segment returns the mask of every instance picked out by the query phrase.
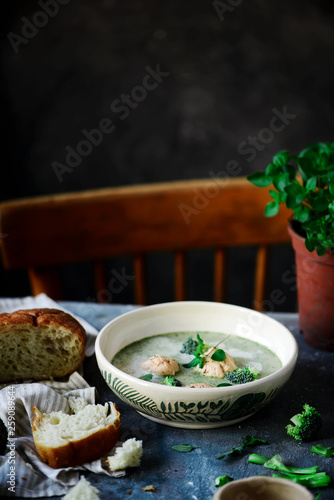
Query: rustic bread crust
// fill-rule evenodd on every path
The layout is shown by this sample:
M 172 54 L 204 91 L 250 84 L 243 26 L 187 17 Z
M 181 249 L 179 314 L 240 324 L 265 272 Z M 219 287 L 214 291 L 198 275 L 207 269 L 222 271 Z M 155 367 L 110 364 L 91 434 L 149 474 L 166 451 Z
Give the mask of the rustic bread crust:
M 48 327 L 58 329 L 56 328 L 67 330 L 72 335 L 77 337 L 80 347 L 80 355 L 77 354 L 75 362 L 73 361 L 71 366 L 64 367 L 59 362 L 55 372 L 45 376 L 36 375 L 36 364 L 39 360 L 32 356 L 31 363 L 31 374 L 24 373 L 20 372 L 20 365 L 18 362 L 17 372 L 15 376 L 12 374 L 11 378 L 6 378 L 4 364 L 7 359 L 1 361 L 3 368 L 3 375 L 0 368 L 0 382 L 10 382 L 24 378 L 31 378 L 37 380 L 41 380 L 53 377 L 61 377 L 69 374 L 79 368 L 85 357 L 86 332 L 79 322 L 69 314 L 61 310 L 48 308 L 37 308 L 33 309 L 19 310 L 12 313 L 4 313 L 0 314 L 0 353 L 5 351 L 3 346 L 1 350 L 1 342 L 4 347 L 10 336 L 16 336 L 15 342 L 18 346 L 20 339 L 27 335 L 27 330 L 34 335 L 37 343 L 42 334 L 47 335 L 46 331 Z M 17 360 L 10 359 L 11 364 Z M 43 351 L 38 354 L 43 357 Z M 51 339 L 52 341 L 52 334 L 50 334 Z
M 34 414 L 34 418 L 32 422 L 32 430 L 36 448 L 43 461 L 53 468 L 73 467 L 85 463 L 91 462 L 102 457 L 116 445 L 120 434 L 120 414 L 115 404 L 114 404 L 117 414 L 117 416 L 113 424 L 97 431 L 84 438 L 77 440 L 71 440 L 63 446 L 55 448 L 48 447 L 40 444 L 35 438 L 34 433 L 37 432 L 43 415 L 36 407 L 33 407 Z
M 79 322 L 69 314 L 61 310 L 49 308 L 38 308 L 34 309 L 19 310 L 12 313 L 0 313 L 0 334 L 1 332 L 1 326 L 10 325 L 26 325 L 38 327 L 40 325 L 51 325 L 60 326 L 72 331 L 72 332 L 78 336 L 82 344 L 85 344 L 86 340 L 86 332 Z

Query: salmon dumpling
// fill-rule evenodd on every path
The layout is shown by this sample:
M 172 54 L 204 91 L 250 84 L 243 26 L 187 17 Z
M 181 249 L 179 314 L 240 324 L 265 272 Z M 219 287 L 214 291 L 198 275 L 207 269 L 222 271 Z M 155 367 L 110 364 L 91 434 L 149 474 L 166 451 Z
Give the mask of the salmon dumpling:
M 164 376 L 171 375 L 173 376 L 179 370 L 179 366 L 176 360 L 170 357 L 159 354 L 152 356 L 141 364 L 140 368 L 145 371 L 154 374 Z
M 225 352 L 226 356 L 225 360 L 221 361 L 215 361 L 211 359 L 212 356 L 217 349 L 218 348 L 211 348 L 206 351 L 202 356 L 206 358 L 202 368 L 197 365 L 195 368 L 195 370 L 204 375 L 214 377 L 219 377 L 221 378 L 225 376 L 227 372 L 236 370 L 236 366 L 234 361 L 231 355 Z

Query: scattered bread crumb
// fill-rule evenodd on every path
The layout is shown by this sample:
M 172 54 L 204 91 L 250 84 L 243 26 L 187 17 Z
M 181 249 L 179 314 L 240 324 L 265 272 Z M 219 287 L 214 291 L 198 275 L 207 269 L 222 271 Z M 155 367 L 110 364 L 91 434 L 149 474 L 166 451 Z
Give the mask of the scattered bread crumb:
M 99 492 L 98 489 L 93 486 L 86 480 L 84 476 L 81 476 L 80 480 L 63 498 L 63 500 L 100 500 Z
M 152 492 L 156 492 L 157 491 L 154 485 L 150 485 L 140 488 L 144 491 Z
M 124 442 L 122 446 L 115 449 L 115 454 L 112 456 L 108 456 L 106 460 L 110 471 L 122 470 L 131 467 L 139 467 L 143 450 L 142 447 L 142 441 L 137 441 L 134 437 Z

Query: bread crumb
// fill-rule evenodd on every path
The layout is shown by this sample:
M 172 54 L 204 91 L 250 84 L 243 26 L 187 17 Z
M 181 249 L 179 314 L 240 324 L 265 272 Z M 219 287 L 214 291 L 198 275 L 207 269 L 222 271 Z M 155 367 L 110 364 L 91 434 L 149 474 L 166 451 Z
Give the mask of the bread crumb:
M 142 447 L 142 441 L 137 441 L 134 437 L 124 442 L 122 446 L 115 449 L 115 454 L 112 456 L 108 456 L 106 460 L 110 471 L 122 470 L 131 467 L 139 467 L 143 450 Z
M 80 480 L 63 498 L 63 500 L 100 500 L 99 490 L 93 486 L 86 480 L 84 476 L 81 476 Z
M 157 491 L 154 485 L 150 485 L 140 488 L 144 491 L 152 492 L 156 492 Z

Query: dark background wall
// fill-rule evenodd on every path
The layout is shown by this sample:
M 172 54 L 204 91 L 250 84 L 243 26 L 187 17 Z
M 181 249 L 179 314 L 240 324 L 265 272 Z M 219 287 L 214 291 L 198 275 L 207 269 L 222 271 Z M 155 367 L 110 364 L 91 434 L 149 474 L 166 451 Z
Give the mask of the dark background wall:
M 332 0 L 174 1 L 169 2 L 104 0 L 44 0 L 37 1 L 8 2 L 9 13 L 3 17 L 1 50 L 3 111 L 2 124 L 3 181 L 0 185 L 0 200 L 110 186 L 224 175 L 229 160 L 236 160 L 240 167 L 237 175 L 246 175 L 267 165 L 277 150 L 288 149 L 297 152 L 309 142 L 332 139 L 334 16 L 334 6 Z M 273 271 L 270 277 L 269 290 L 281 289 L 285 298 L 275 309 L 294 309 L 295 292 L 292 280 L 293 255 L 290 247 L 275 249 L 272 257 Z M 252 277 L 249 271 L 254 254 L 253 249 L 241 249 L 231 255 L 231 268 L 236 264 L 236 274 L 231 274 L 228 301 L 250 306 Z M 196 252 L 190 256 L 190 270 L 195 271 L 196 280 L 189 282 L 191 298 L 210 299 L 209 278 L 211 266 L 208 252 Z M 67 299 L 95 299 L 84 265 L 62 269 L 67 285 Z M 156 256 L 149 265 L 149 280 L 159 277 L 149 301 L 167 300 L 172 287 L 169 280 L 169 256 Z M 0 270 L 0 296 L 23 295 L 30 291 L 22 272 L 10 273 Z M 103 140 L 89 151 L 79 144 L 88 132 L 97 128 L 104 118 L 111 119 L 114 131 L 103 134 Z M 151 71 L 163 72 L 155 88 L 144 92 L 137 88 Z M 119 302 L 131 301 L 130 287 L 124 287 L 124 291 L 111 299 Z M 284 128 L 272 130 L 273 116 L 285 114 Z M 110 263 L 111 269 L 131 268 L 126 260 Z M 126 107 L 120 108 L 127 95 L 131 96 Z M 78 149 L 81 156 L 72 156 Z

